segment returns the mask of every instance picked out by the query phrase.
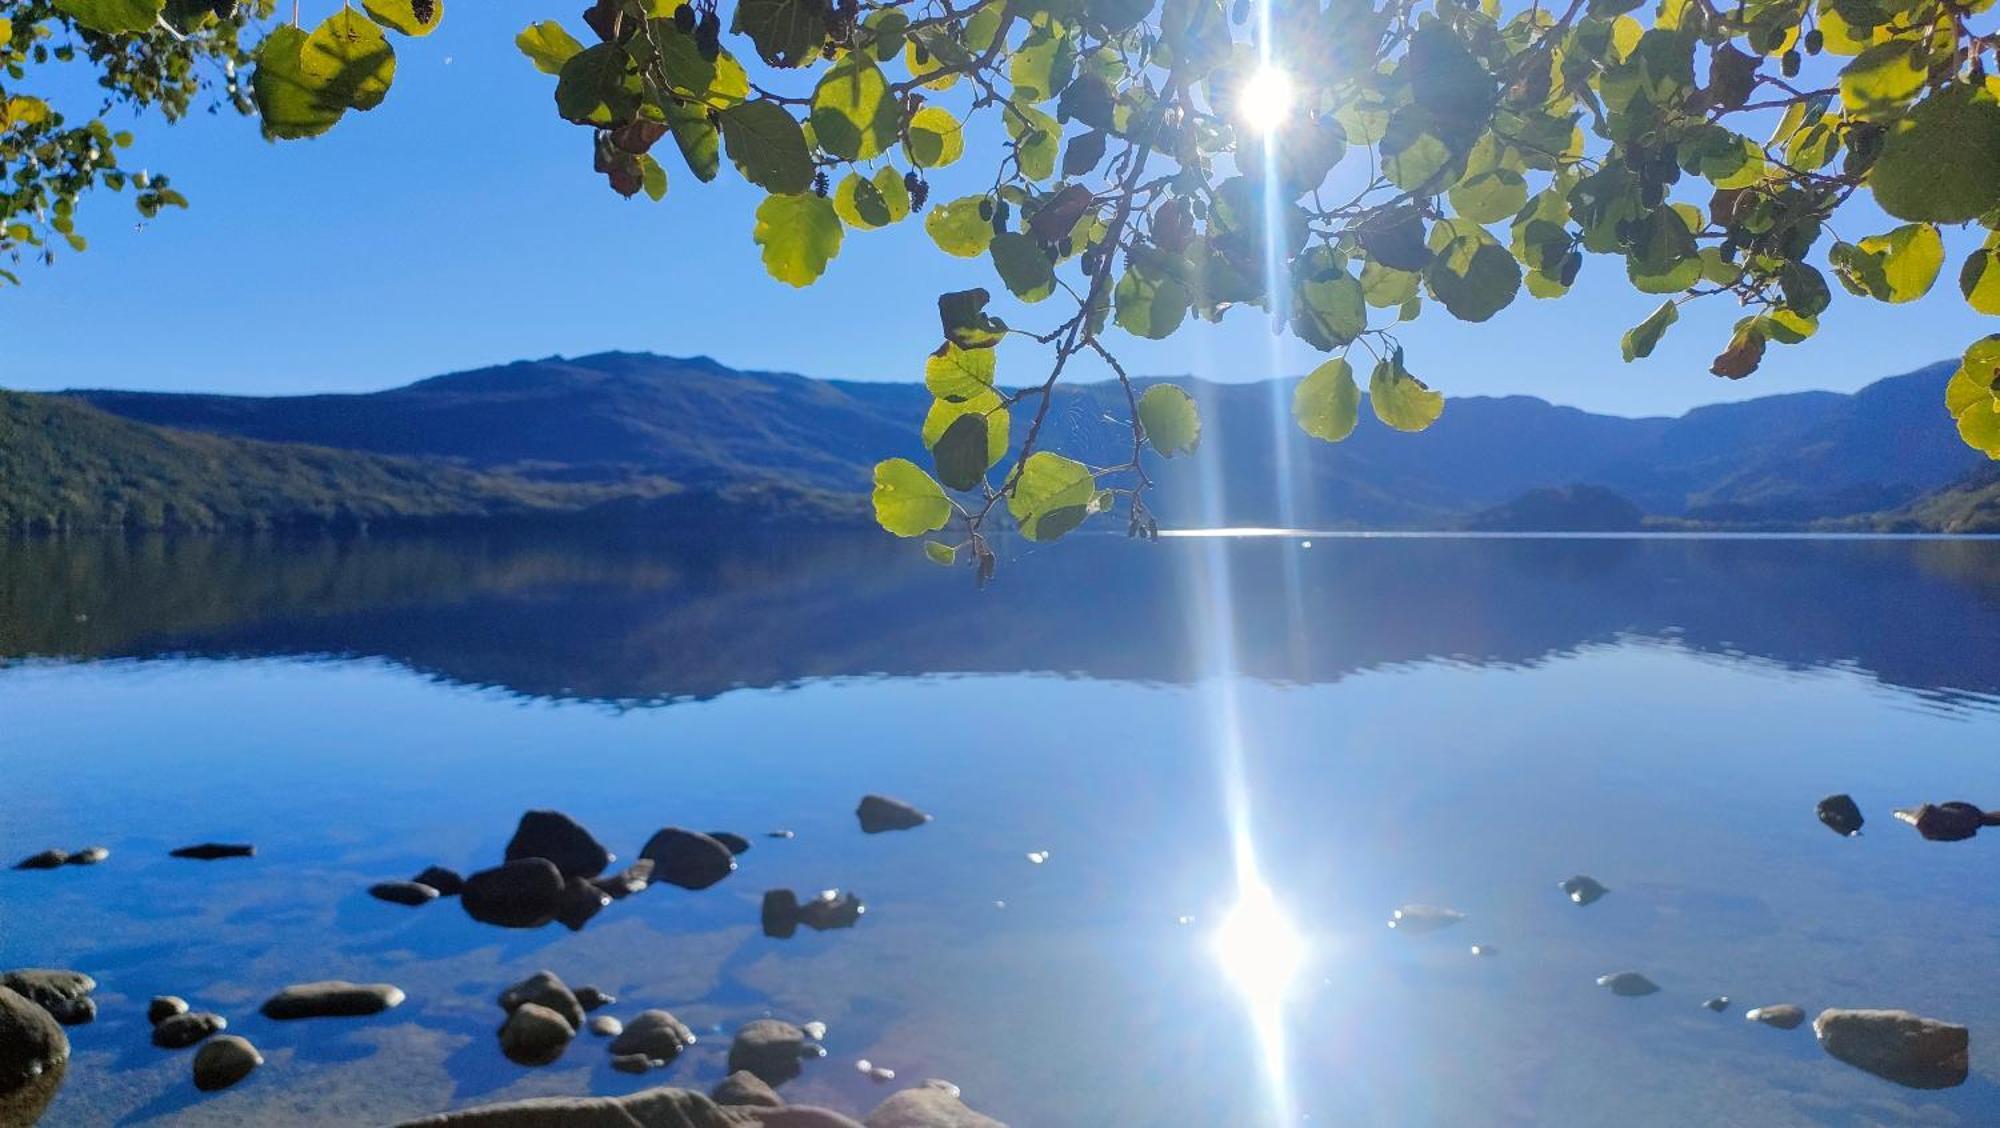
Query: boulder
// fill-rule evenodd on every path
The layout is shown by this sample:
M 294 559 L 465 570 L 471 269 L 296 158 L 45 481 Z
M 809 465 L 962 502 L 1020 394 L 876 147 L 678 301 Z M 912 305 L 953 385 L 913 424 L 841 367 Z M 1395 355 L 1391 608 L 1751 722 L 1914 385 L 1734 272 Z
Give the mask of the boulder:
M 208 861 L 232 858 L 253 857 L 256 852 L 255 846 L 250 844 L 202 843 L 170 850 L 170 856 L 178 858 Z
M 788 1022 L 769 1018 L 752 1021 L 740 1029 L 731 1045 L 728 1056 L 728 1068 L 732 1073 L 741 1071 L 751 1073 L 772 1086 L 780 1085 L 800 1075 L 802 1055 L 807 1047 L 805 1033 L 801 1028 Z
M 428 904 L 440 897 L 440 892 L 434 887 L 414 881 L 389 881 L 375 884 L 369 888 L 369 894 L 376 899 L 396 904 L 415 907 Z
M 1969 1032 L 1967 1027 L 1924 1017 L 1902 1009 L 1826 1009 L 1814 1020 L 1813 1029 L 1823 1049 L 1837 1059 L 1898 1084 L 1917 1089 L 1949 1088 L 1963 1083 L 1969 1076 Z
M 578 998 L 562 980 L 551 971 L 543 970 L 505 989 L 498 998 L 499 1006 L 510 1012 L 526 1004 L 537 1004 L 555 1012 L 563 1017 L 573 1030 L 580 1029 L 584 1023 L 585 1008 Z
M 9 988 L 0 987 L 0 1125 L 31 1125 L 37 1122 L 63 1082 L 71 1050 L 65 1032 L 48 1012 Z
M 96 1004 L 89 996 L 98 984 L 90 976 L 71 970 L 29 968 L 11 971 L 0 976 L 0 986 L 5 986 L 40 1006 L 64 1026 L 90 1023 L 96 1016 Z
M 768 890 L 763 897 L 761 911 L 762 930 L 767 937 L 784 939 L 793 936 L 798 926 L 799 903 L 796 894 L 790 889 Z
M 671 1128 L 864 1128 L 856 1120 L 826 1110 L 800 1106 L 773 1108 L 754 1106 L 721 1107 L 707 1096 L 685 1089 L 660 1087 L 621 1097 L 570 1097 L 534 1098 L 454 1111 L 404 1123 L 400 1128 Z
M 866 911 L 865 905 L 857 895 L 849 891 L 828 890 L 800 905 L 797 912 L 798 921 L 818 931 L 853 927 Z
M 670 1013 L 661 1009 L 649 1009 L 634 1017 L 612 1041 L 608 1050 L 614 1055 L 639 1054 L 651 1060 L 663 1063 L 670 1062 L 696 1040 L 693 1032 Z
M 1863 827 L 1865 820 L 1858 806 L 1850 796 L 1844 793 L 1829 796 L 1820 800 L 1816 807 L 1816 815 L 1821 822 L 1837 834 L 1850 837 L 1858 835 Z
M 928 1083 L 893 1094 L 864 1119 L 864 1128 L 1007 1128 L 1003 1123 L 976 1112 L 962 1103 L 954 1087 L 935 1082 Z
M 468 915 L 483 923 L 512 928 L 539 928 L 555 919 L 560 909 L 566 886 L 565 878 L 553 862 L 539 858 L 526 858 L 475 873 L 464 881 L 459 899 Z
M 160 1048 L 178 1049 L 193 1045 L 227 1028 L 227 1020 L 223 1016 L 210 1012 L 187 1012 L 165 1018 L 153 1027 L 152 1043 Z
M 755 1074 L 746 1070 L 739 1070 L 731 1074 L 715 1086 L 710 1095 L 717 1104 L 725 1106 L 750 1106 L 776 1108 L 784 1106 L 784 1101 L 771 1086 Z
M 1616 995 L 1628 997 L 1639 997 L 1658 992 L 1660 988 L 1648 978 L 1638 972 L 1624 971 L 1599 977 L 1596 981 L 1599 986 L 1606 988 Z
M 591 881 L 580 878 L 569 878 L 559 900 L 556 919 L 571 931 L 579 931 L 611 902 L 612 898 Z
M 410 880 L 435 889 L 440 896 L 448 897 L 457 895 L 461 890 L 464 878 L 454 870 L 433 865 L 429 867 Z
M 99 864 L 108 859 L 110 852 L 105 846 L 90 846 L 68 855 L 64 861 L 64 865 L 75 866 L 85 866 Z
M 1972 838 L 1985 822 L 1984 812 L 1970 803 L 1948 802 L 1941 804 L 1924 804 L 1916 808 L 1895 810 L 1895 817 L 1913 826 L 1925 839 L 1935 841 L 1959 841 Z
M 193 1079 L 198 1090 L 208 1092 L 227 1088 L 242 1080 L 265 1061 L 250 1041 L 235 1035 L 222 1035 L 206 1041 L 196 1053 L 193 1063 Z
M 1586 906 L 1595 902 L 1607 894 L 1610 890 L 1595 879 L 1587 875 L 1578 874 L 1567 878 L 1559 883 L 1559 888 L 1574 903 L 1580 906 Z
M 1780 1004 L 1753 1008 L 1745 1013 L 1746 1020 L 1785 1030 L 1795 1029 L 1804 1022 L 1804 1012 L 1799 1006 L 1791 1004 Z
M 901 800 L 876 794 L 868 794 L 860 800 L 856 812 L 862 831 L 872 834 L 920 827 L 931 820 L 931 816 Z
M 50 870 L 58 868 L 66 863 L 68 856 L 65 851 L 54 849 L 49 849 L 22 859 L 13 867 L 18 870 Z
M 642 849 L 640 857 L 654 862 L 653 878 L 692 890 L 706 889 L 727 877 L 737 866 L 727 846 L 708 835 L 675 827 L 668 827 L 656 832 Z
M 276 1020 L 290 1020 L 325 1017 L 359 1017 L 373 1015 L 400 1005 L 407 998 L 402 990 L 389 984 L 359 984 L 338 980 L 329 980 L 289 986 L 267 1000 L 260 1009 L 265 1017 Z
M 574 993 L 577 1000 L 587 1013 L 615 1003 L 616 997 L 592 985 L 585 985 L 575 989 Z
M 518 1064 L 529 1066 L 546 1065 L 560 1058 L 577 1031 L 560 1013 L 535 1003 L 523 1003 L 511 1011 L 499 1031 L 501 1047 L 506 1057 Z
M 151 1000 L 148 1010 L 148 1022 L 155 1026 L 166 1019 L 188 1012 L 189 1006 L 185 1000 L 176 996 L 158 996 Z
M 708 836 L 723 844 L 733 855 L 740 855 L 750 850 L 751 844 L 749 840 L 741 835 L 725 831 L 707 831 Z
M 602 873 L 613 859 L 613 855 L 586 830 L 566 814 L 551 810 L 530 810 L 522 816 L 514 835 L 505 848 L 504 859 L 509 862 L 533 858 L 544 859 L 554 864 L 565 878 L 590 878 Z
M 616 874 L 590 879 L 590 883 L 615 901 L 645 890 L 651 882 L 654 864 L 650 859 L 641 858 Z

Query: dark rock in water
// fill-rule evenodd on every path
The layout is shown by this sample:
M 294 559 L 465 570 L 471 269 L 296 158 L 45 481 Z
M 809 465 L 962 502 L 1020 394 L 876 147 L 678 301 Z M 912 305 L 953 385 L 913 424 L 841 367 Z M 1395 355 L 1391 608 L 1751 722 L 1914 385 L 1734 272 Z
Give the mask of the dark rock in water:
M 252 857 L 256 852 L 255 846 L 250 844 L 203 843 L 182 847 L 169 852 L 172 857 L 207 861 L 231 858 Z
M 290 1020 L 323 1017 L 360 1017 L 376 1014 L 399 1005 L 407 998 L 402 990 L 389 984 L 359 984 L 338 980 L 329 980 L 289 986 L 267 1000 L 260 1009 L 263 1016 L 276 1020 Z
M 610 1060 L 613 1069 L 621 1072 L 633 1074 L 642 1074 L 665 1063 L 657 1062 L 643 1054 L 614 1054 Z M 563 1121 L 552 1121 L 549 1128 L 555 1128 Z
M 795 832 L 787 829 L 783 829 L 766 832 L 766 837 L 777 839 L 791 839 L 795 837 Z
M 549 1008 L 533 1003 L 525 1003 L 512 1010 L 499 1032 L 501 1047 L 506 1057 L 518 1064 L 530 1066 L 546 1065 L 560 1058 L 577 1031 L 562 1016 Z
M 14 868 L 18 870 L 50 870 L 58 868 L 66 863 L 68 856 L 66 852 L 55 849 L 50 849 L 26 858 L 17 863 Z
M 857 895 L 849 891 L 828 890 L 800 905 L 797 915 L 799 922 L 819 931 L 854 927 L 866 910 L 865 905 Z
M 1855 802 L 1849 795 L 1843 793 L 1825 797 L 1816 805 L 1816 815 L 1821 822 L 1838 834 L 1851 837 L 1859 834 L 1865 822 L 1863 815 Z
M 554 864 L 564 877 L 590 878 L 602 873 L 614 856 L 586 830 L 564 813 L 551 810 L 530 810 L 523 815 L 513 837 L 506 846 L 504 857 L 509 862 L 530 858 L 543 858 Z
M 751 842 L 743 836 L 728 831 L 710 831 L 708 836 L 723 844 L 733 855 L 740 855 L 751 849 Z
M 228 1021 L 222 1016 L 211 1012 L 188 1012 L 169 1017 L 154 1026 L 152 1036 L 153 1044 L 162 1048 L 171 1049 L 185 1048 L 225 1029 Z
M 729 1050 L 728 1068 L 731 1072 L 746 1071 L 775 1087 L 797 1076 L 801 1073 L 801 1058 L 806 1046 L 805 1032 L 798 1026 L 775 1019 L 758 1019 L 747 1024 L 739 1030 Z
M 108 859 L 110 852 L 105 846 L 90 846 L 69 855 L 64 859 L 64 864 L 72 866 L 82 866 L 99 864 Z
M 227 1088 L 242 1080 L 265 1061 L 250 1041 L 234 1035 L 222 1035 L 206 1041 L 196 1053 L 193 1063 L 193 1079 L 198 1090 L 208 1092 Z
M 505 989 L 498 998 L 499 1005 L 509 1012 L 531 1003 L 547 1008 L 563 1017 L 573 1031 L 582 1027 L 586 1008 L 565 983 L 551 971 L 543 970 Z
M 727 846 L 708 835 L 675 827 L 667 827 L 655 833 L 642 850 L 640 856 L 654 863 L 653 878 L 692 890 L 700 890 L 711 886 L 728 876 L 735 868 L 734 858 Z
M 48 1012 L 12 990 L 0 986 L 0 1125 L 32 1125 L 38 1121 L 63 1081 L 71 1051 L 66 1034 Z
M 574 989 L 575 998 L 587 1013 L 615 1003 L 616 997 L 594 986 L 586 985 Z
M 1728 1008 L 1730 1001 L 1728 996 L 1714 996 L 1704 1002 L 1703 1007 L 1715 1012 L 1722 1012 Z
M 1935 841 L 1958 841 L 1972 838 L 1984 824 L 1984 812 L 1970 803 L 1948 802 L 1941 804 L 1925 804 L 1913 809 L 1900 809 L 1894 812 L 1897 819 L 1913 825 L 1925 839 Z
M 856 813 L 863 831 L 870 834 L 921 827 L 932 818 L 906 802 L 881 795 L 870 794 L 863 797 L 858 806 Z
M 1597 984 L 1610 990 L 1617 995 L 1629 997 L 1643 996 L 1658 992 L 1660 988 L 1648 978 L 1637 972 L 1626 971 L 1602 976 L 1597 979 Z
M 1575 903 L 1580 906 L 1586 906 L 1595 902 L 1607 894 L 1610 890 L 1595 879 L 1586 875 L 1578 874 L 1565 879 L 1559 883 L 1559 889 Z
M 790 938 L 797 930 L 799 904 L 795 893 L 788 889 L 769 890 L 764 894 L 761 912 L 762 930 L 766 936 L 781 939 Z
M 955 1086 L 933 1081 L 892 1095 L 866 1117 L 863 1128 L 1007 1128 L 1003 1123 L 978 1113 L 962 1103 Z
M 649 1009 L 634 1017 L 614 1039 L 609 1048 L 613 1055 L 639 1054 L 658 1062 L 671 1062 L 688 1046 L 694 1044 L 695 1036 L 689 1028 L 666 1010 Z
M 460 892 L 463 884 L 463 877 L 454 870 L 437 866 L 430 866 L 413 878 L 414 882 L 431 887 L 441 896 L 455 896 Z
M 611 902 L 611 897 L 590 881 L 579 878 L 569 878 L 558 906 L 557 920 L 572 931 L 579 931 Z
M 391 881 L 377 884 L 369 888 L 369 894 L 379 900 L 412 907 L 426 905 L 438 898 L 441 894 L 435 887 L 412 881 Z
M 554 863 L 540 858 L 526 858 L 475 873 L 464 881 L 459 899 L 468 915 L 483 923 L 512 928 L 536 928 L 553 921 L 559 912 L 566 884 L 565 879 Z
M 1745 1013 L 1746 1020 L 1785 1030 L 1795 1029 L 1804 1022 L 1804 1012 L 1800 1007 L 1790 1004 L 1779 1004 L 1754 1008 Z
M 761 1078 L 746 1070 L 740 1070 L 732 1073 L 711 1090 L 711 1097 L 718 1105 L 763 1107 L 774 1108 L 783 1107 L 784 1102 L 774 1089 Z
M 0 975 L 0 984 L 39 1005 L 61 1024 L 66 1026 L 90 1023 L 96 1016 L 96 1004 L 89 996 L 98 984 L 89 976 L 75 971 L 55 969 L 20 969 Z
M 1898 1084 L 1917 1089 L 1940 1089 L 1961 1085 L 1969 1076 L 1969 1033 L 1967 1027 L 1919 1016 L 1907 1010 L 1825 1009 L 1814 1021 L 1814 1031 L 1823 1049 L 1837 1059 Z
M 655 866 L 650 859 L 641 858 L 617 874 L 590 879 L 592 885 L 614 900 L 619 900 L 645 890 L 650 884 Z
M 570 1097 L 534 1098 L 454 1111 L 404 1123 L 401 1128 L 695 1128 L 864 1128 L 855 1120 L 827 1110 L 802 1106 L 768 1109 L 745 1105 L 725 1109 L 700 1092 L 661 1086 L 623 1097 Z M 894 1122 L 891 1128 L 913 1128 L 918 1122 Z M 646 1065 L 642 1057 L 630 1070 L 642 1073 Z M 614 1068 L 628 1069 L 621 1058 L 612 1059 Z M 987 1128 L 982 1122 L 972 1121 L 967 1128 Z
M 150 1024 L 156 1025 L 168 1018 L 187 1013 L 189 1006 L 185 1000 L 176 996 L 158 996 L 151 1000 L 148 1010 L 148 1020 Z
M 623 1023 L 612 1015 L 596 1015 L 589 1020 L 587 1027 L 592 1034 L 602 1037 L 615 1037 L 623 1032 Z

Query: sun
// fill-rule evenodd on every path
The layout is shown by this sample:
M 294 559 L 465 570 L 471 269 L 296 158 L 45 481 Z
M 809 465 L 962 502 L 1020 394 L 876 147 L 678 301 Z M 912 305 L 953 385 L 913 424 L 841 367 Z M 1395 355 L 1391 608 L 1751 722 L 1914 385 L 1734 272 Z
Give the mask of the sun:
M 1237 92 L 1237 114 L 1245 123 L 1260 133 L 1269 134 L 1285 123 L 1292 111 L 1295 95 L 1292 79 L 1282 68 L 1265 62 L 1246 80 Z

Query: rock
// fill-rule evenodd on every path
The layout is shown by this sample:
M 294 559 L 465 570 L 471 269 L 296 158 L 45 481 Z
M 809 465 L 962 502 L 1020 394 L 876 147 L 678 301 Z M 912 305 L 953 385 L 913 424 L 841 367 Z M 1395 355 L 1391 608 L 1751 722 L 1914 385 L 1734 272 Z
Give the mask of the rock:
M 781 829 L 766 832 L 766 837 L 774 839 L 787 840 L 795 838 L 795 832 L 788 829 Z
M 554 863 L 539 857 L 514 861 L 472 874 L 463 884 L 459 900 L 469 916 L 483 923 L 512 928 L 536 928 L 553 921 L 560 910 L 566 884 L 565 879 Z
M 255 846 L 250 844 L 203 843 L 183 847 L 170 851 L 171 857 L 208 861 L 231 858 L 252 857 L 256 852 Z
M 1712 1011 L 1719 1012 L 1726 1010 L 1731 1002 L 1728 996 L 1714 996 L 1704 1002 L 1703 1006 Z
M 641 858 L 615 875 L 591 879 L 590 883 L 614 900 L 621 900 L 633 894 L 644 891 L 650 884 L 655 864 L 649 859 Z
M 1565 879 L 1559 883 L 1559 889 L 1577 905 L 1584 906 L 1591 904 L 1600 899 L 1610 891 L 1594 878 L 1579 874 Z
M 1795 1029 L 1804 1022 L 1804 1011 L 1798 1006 L 1789 1003 L 1753 1008 L 1745 1013 L 1746 1020 L 1785 1030 Z
M 65 851 L 50 849 L 26 858 L 17 863 L 14 868 L 18 870 L 51 870 L 63 866 L 69 857 Z
M 829 889 L 799 907 L 797 915 L 799 922 L 819 931 L 853 927 L 866 911 L 865 905 L 855 893 Z
M 551 810 L 530 810 L 523 815 L 512 838 L 505 848 L 504 858 L 508 863 L 537 857 L 553 863 L 565 878 L 590 878 L 602 873 L 613 859 L 613 855 L 586 830 L 564 813 Z
M 1616 995 L 1634 997 L 1649 995 L 1660 990 L 1658 986 L 1645 976 L 1637 972 L 1625 971 L 1599 977 L 1596 981 L 1599 986 L 1607 988 Z
M 590 881 L 580 878 L 569 878 L 559 900 L 556 919 L 571 931 L 579 931 L 611 902 L 611 897 Z
M 440 891 L 431 886 L 413 881 L 392 881 L 374 884 L 368 891 L 375 899 L 407 906 L 419 906 L 429 904 L 440 896 Z
M 918 828 L 931 820 L 931 816 L 900 800 L 870 793 L 862 798 L 856 811 L 862 830 L 870 834 Z
M 595 1035 L 603 1037 L 615 1037 L 623 1032 L 623 1024 L 615 1017 L 608 1015 L 596 1015 L 589 1020 L 588 1029 Z
M 148 1010 L 148 1020 L 150 1024 L 156 1025 L 168 1018 L 187 1013 L 189 1006 L 185 1000 L 176 996 L 158 996 L 151 1000 Z
M 897 1075 L 893 1069 L 877 1065 L 867 1059 L 861 1059 L 855 1063 L 858 1071 L 879 1083 L 886 1083 L 895 1079 Z
M 82 866 L 99 864 L 108 859 L 110 852 L 105 846 L 90 846 L 69 855 L 64 859 L 64 864 L 72 866 Z
M 815 1042 L 823 1041 L 826 1035 L 827 1027 L 824 1022 L 816 1021 L 810 1021 L 798 1025 L 807 1038 Z
M 67 1035 L 48 1012 L 12 990 L 0 986 L 0 1125 L 31 1125 L 37 1122 L 61 1085 L 71 1053 Z
M 655 833 L 642 850 L 640 856 L 654 863 L 653 877 L 690 890 L 704 889 L 720 881 L 736 868 L 734 858 L 727 847 L 708 835 L 675 827 L 667 827 Z
M 616 997 L 594 986 L 586 985 L 574 989 L 574 995 L 578 1002 L 587 1013 L 615 1003 Z
M 1465 914 L 1451 909 L 1421 904 L 1407 904 L 1393 911 L 1388 927 L 1404 933 L 1419 934 L 1440 930 L 1465 919 Z
M 21 969 L 0 975 L 0 985 L 10 989 L 40 1006 L 61 1024 L 66 1026 L 90 1023 L 96 1016 L 96 1004 L 88 995 L 98 984 L 89 976 L 75 971 L 54 969 Z
M 324 1017 L 360 1017 L 376 1014 L 400 1005 L 407 998 L 402 990 L 389 984 L 359 984 L 338 980 L 329 980 L 289 986 L 267 1000 L 260 1009 L 265 1017 L 276 1020 L 289 1020 Z
M 665 1128 L 864 1128 L 856 1120 L 826 1110 L 801 1106 L 774 1108 L 739 1106 L 723 1108 L 704 1095 L 683 1089 L 661 1086 L 623 1097 L 568 1097 L 534 1098 L 454 1111 L 404 1123 L 401 1128 Z M 647 1065 L 642 1058 L 632 1070 L 642 1072 Z M 614 1068 L 628 1068 L 620 1059 L 613 1058 Z
M 1001 1122 L 976 1112 L 963 1104 L 954 1090 L 931 1082 L 893 1094 L 864 1119 L 864 1128 L 1006 1128 Z
M 622 1032 L 614 1038 L 609 1048 L 614 1055 L 639 1054 L 658 1062 L 670 1062 L 696 1040 L 693 1032 L 670 1013 L 661 1009 L 650 1009 L 642 1012 L 626 1024 Z
M 446 897 L 455 896 L 462 890 L 464 878 L 454 870 L 432 865 L 411 879 L 415 883 L 431 887 L 441 896 Z
M 711 1097 L 719 1105 L 729 1106 L 782 1107 L 784 1102 L 774 1089 L 761 1078 L 745 1069 L 730 1074 L 711 1091 Z
M 797 930 L 799 904 L 795 893 L 788 889 L 769 890 L 764 894 L 761 911 L 762 930 L 766 936 L 779 939 L 790 938 Z
M 583 1027 L 585 1008 L 577 997 L 563 981 L 551 971 L 543 970 L 505 989 L 498 998 L 499 1006 L 510 1012 L 526 1004 L 536 1004 L 555 1012 L 564 1018 L 573 1031 Z
M 518 1064 L 529 1066 L 546 1065 L 560 1058 L 575 1035 L 576 1029 L 555 1011 L 535 1003 L 525 1003 L 511 1010 L 499 1033 L 501 1047 L 506 1057 Z
M 1964 1083 L 1969 1073 L 1969 1030 L 1964 1026 L 1927 1018 L 1902 1010 L 1848 1009 L 1833 1008 L 1823 1011 L 1812 1024 L 1822 1048 L 1837 1059 L 1901 1085 L 1922 1089 L 1948 1088 Z
M 1824 798 L 1816 805 L 1816 815 L 1821 822 L 1838 834 L 1851 837 L 1859 834 L 1866 820 L 1855 802 L 1848 794 L 1841 793 Z
M 797 1076 L 801 1071 L 801 1056 L 807 1046 L 804 1031 L 796 1025 L 775 1019 L 758 1019 L 747 1024 L 739 1030 L 729 1050 L 728 1068 L 731 1072 L 748 1071 L 774 1087 Z
M 154 1026 L 152 1036 L 153 1045 L 171 1050 L 185 1048 L 225 1029 L 228 1021 L 222 1016 L 211 1012 L 188 1012 L 166 1018 Z
M 749 840 L 741 835 L 725 831 L 707 831 L 708 836 L 723 844 L 733 855 L 740 855 L 750 850 L 751 844 Z
M 612 1069 L 631 1074 L 642 1074 L 663 1063 L 656 1062 L 645 1055 L 636 1053 L 612 1055 L 611 1060 Z
M 193 1079 L 198 1090 L 208 1092 L 227 1088 L 242 1080 L 265 1061 L 250 1041 L 236 1035 L 222 1035 L 206 1041 L 196 1053 L 193 1063 Z
M 1925 804 L 1913 809 L 1897 809 L 1894 817 L 1915 827 L 1925 839 L 1935 841 L 1959 841 L 1973 837 L 1984 823 L 1984 812 L 1972 804 L 1961 802 L 1949 802 L 1941 804 Z

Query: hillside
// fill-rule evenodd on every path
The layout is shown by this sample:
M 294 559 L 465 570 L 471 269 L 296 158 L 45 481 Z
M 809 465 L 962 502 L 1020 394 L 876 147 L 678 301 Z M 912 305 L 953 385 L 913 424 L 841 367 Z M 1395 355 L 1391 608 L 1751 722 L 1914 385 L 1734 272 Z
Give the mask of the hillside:
M 1627 532 L 1642 529 L 1644 515 L 1637 505 L 1615 492 L 1597 486 L 1574 485 L 1532 490 L 1505 504 L 1473 515 L 1463 526 L 1470 531 L 1493 532 Z
M 1927 494 L 1904 506 L 1857 521 L 1856 526 L 1884 532 L 1916 532 L 1970 534 L 2000 534 L 2000 463 L 1987 462 L 1970 474 L 1943 488 Z

